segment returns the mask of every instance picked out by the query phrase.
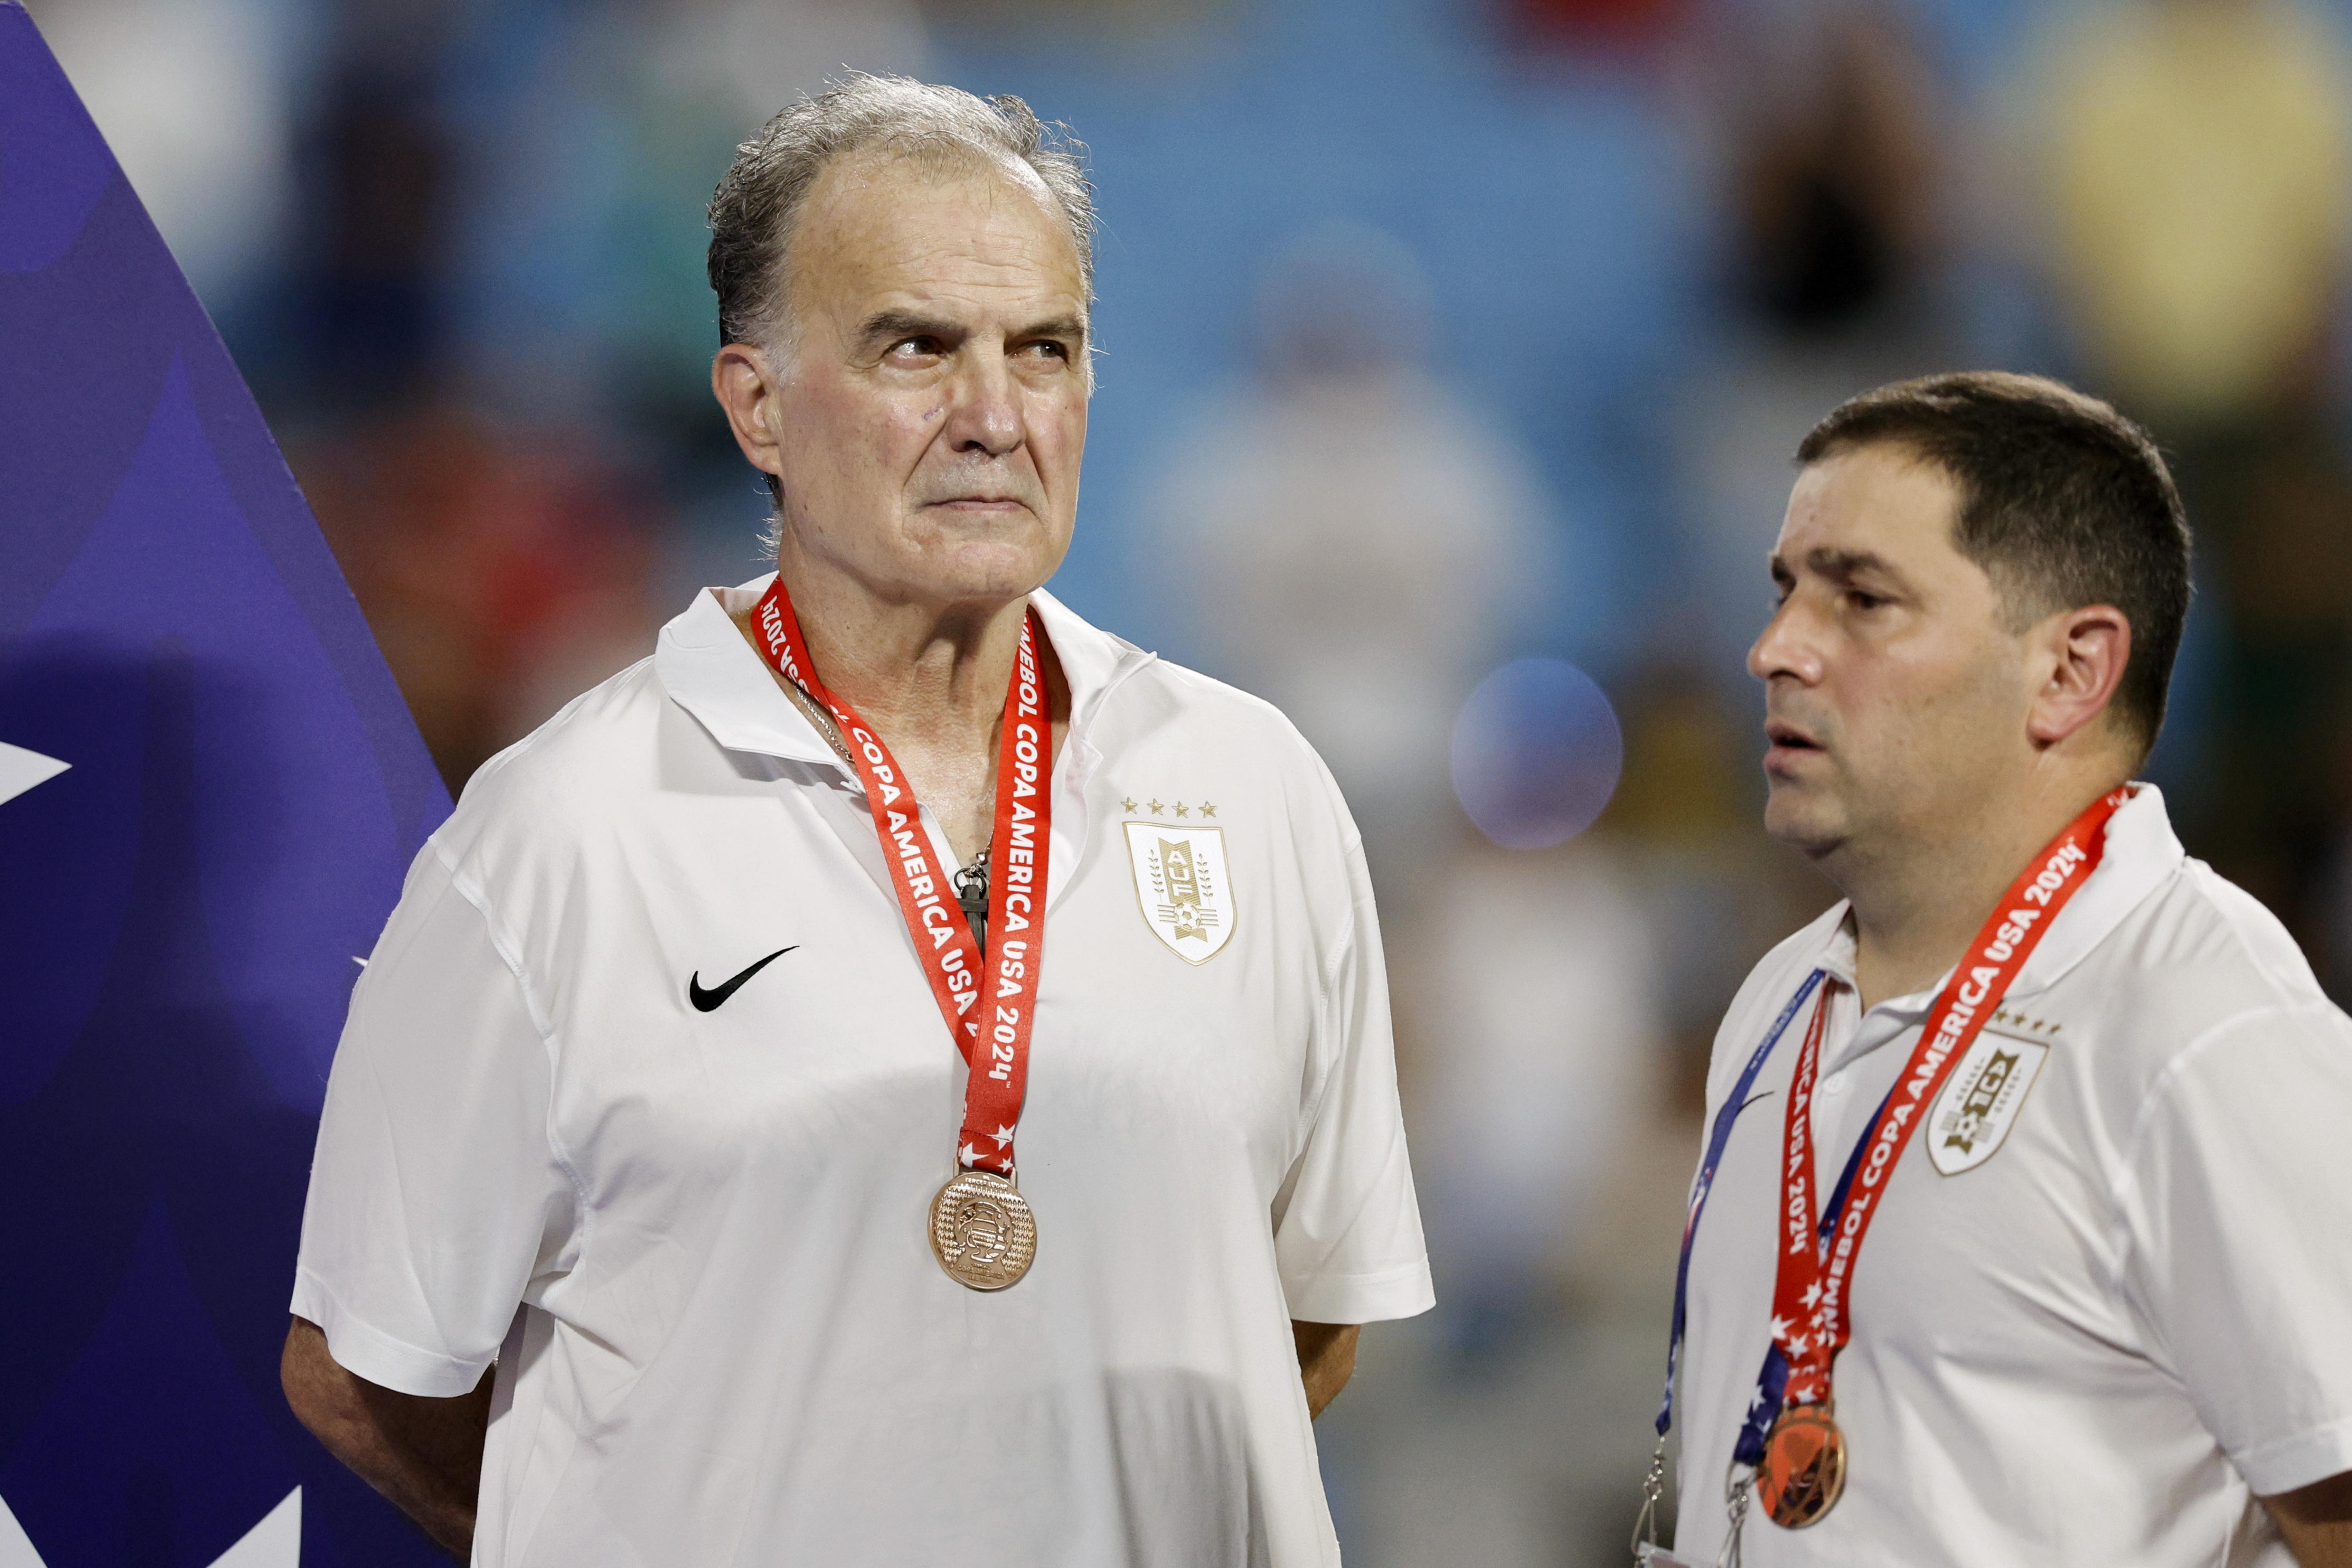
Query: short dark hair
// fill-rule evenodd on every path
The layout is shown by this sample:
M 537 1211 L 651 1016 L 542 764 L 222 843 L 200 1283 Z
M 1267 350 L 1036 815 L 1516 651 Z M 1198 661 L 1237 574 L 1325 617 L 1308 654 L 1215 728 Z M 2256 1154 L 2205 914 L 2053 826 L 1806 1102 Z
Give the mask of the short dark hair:
M 2190 596 L 2190 534 L 2177 489 L 2159 450 L 2144 429 L 2108 405 L 2045 377 L 1969 371 L 1887 384 L 1848 400 L 1818 423 L 1799 446 L 1796 460 L 1806 467 L 1854 447 L 1898 445 L 1951 477 L 1959 493 L 1953 543 L 1987 574 L 2020 627 L 2057 611 L 2111 604 L 2129 620 L 2132 647 L 2112 707 L 2137 733 L 2143 761 L 2161 728 L 2170 672 L 2179 647 Z

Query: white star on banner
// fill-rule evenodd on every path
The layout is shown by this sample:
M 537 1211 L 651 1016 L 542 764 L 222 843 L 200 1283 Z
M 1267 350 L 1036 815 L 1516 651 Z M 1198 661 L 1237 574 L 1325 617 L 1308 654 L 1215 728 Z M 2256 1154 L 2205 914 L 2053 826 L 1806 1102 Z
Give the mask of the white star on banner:
M 299 1490 L 299 1487 L 232 1547 L 215 1561 L 211 1568 L 299 1568 L 301 1538 Z
M 27 749 L 0 742 L 0 802 L 5 802 L 67 770 L 70 763 Z
M 212 1568 L 299 1568 L 300 1551 L 300 1490 L 298 1487 L 239 1540 L 213 1562 Z M 0 1500 L 0 1568 L 45 1568 L 44 1562 L 5 1502 Z

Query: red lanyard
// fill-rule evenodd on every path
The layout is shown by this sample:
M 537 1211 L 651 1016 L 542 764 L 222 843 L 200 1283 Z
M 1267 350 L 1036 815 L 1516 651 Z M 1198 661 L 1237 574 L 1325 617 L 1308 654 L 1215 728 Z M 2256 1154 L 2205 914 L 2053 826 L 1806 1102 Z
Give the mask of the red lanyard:
M 1042 960 L 1043 899 L 1050 846 L 1050 729 L 1037 654 L 1038 626 L 1034 610 L 1027 611 L 1005 702 L 990 858 L 988 931 L 995 937 L 993 987 L 982 1000 L 982 955 L 952 891 L 952 868 L 934 867 L 916 798 L 879 736 L 819 681 L 781 574 L 754 608 L 755 644 L 775 669 L 833 714 L 860 776 L 917 956 L 967 1069 L 965 1117 L 959 1142 L 959 1166 L 1013 1177 L 1014 1136 L 1024 1103 L 1035 989 Z
M 2107 821 L 2132 792 L 2127 785 L 2105 795 L 2075 819 L 2013 883 L 1936 999 L 1906 1068 L 1864 1135 L 1862 1156 L 1831 1239 L 1819 1240 L 1810 1117 L 1815 1078 L 1832 986 L 1824 985 L 1795 1068 L 1787 1107 L 1779 1263 L 1771 1332 L 1788 1364 L 1787 1405 L 1825 1404 L 1830 1397 L 1832 1363 L 1851 1337 L 1850 1287 L 1854 1263 L 1910 1131 L 2001 1001 L 2055 918 L 2101 861 Z

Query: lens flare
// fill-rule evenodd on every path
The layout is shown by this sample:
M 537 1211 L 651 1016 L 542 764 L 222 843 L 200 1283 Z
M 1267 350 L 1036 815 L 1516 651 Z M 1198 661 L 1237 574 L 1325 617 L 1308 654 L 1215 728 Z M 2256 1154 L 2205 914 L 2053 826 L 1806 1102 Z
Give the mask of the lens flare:
M 1458 800 L 1475 826 L 1497 845 L 1513 849 L 1536 849 L 1561 843 L 1590 827 L 1613 795 L 1622 765 L 1622 736 L 1616 714 L 1596 681 L 1573 665 L 1550 658 L 1514 659 L 1490 674 L 1474 689 L 1456 721 L 1451 745 L 1452 779 Z

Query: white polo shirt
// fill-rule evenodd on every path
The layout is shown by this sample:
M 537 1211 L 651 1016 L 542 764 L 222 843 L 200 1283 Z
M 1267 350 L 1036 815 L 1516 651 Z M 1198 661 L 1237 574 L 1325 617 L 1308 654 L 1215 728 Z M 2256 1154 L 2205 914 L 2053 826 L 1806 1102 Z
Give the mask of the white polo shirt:
M 964 1072 L 913 952 L 858 785 L 729 620 L 767 580 L 699 595 L 648 659 L 596 688 L 481 770 L 418 859 L 356 994 L 328 1089 L 291 1310 L 320 1324 L 343 1367 L 412 1395 L 456 1395 L 499 1362 L 474 1561 L 487 1568 L 711 1568 L 732 1565 L 1308 1565 L 1338 1563 L 1288 1322 L 1357 1322 L 1417 1314 L 1433 1301 L 1396 1094 L 1381 951 L 1358 837 L 1327 772 L 1271 707 L 1097 632 L 1043 593 L 1034 599 L 1071 688 L 1072 721 L 1055 772 L 1045 943 L 1018 1171 L 1040 1227 L 1035 1266 L 1011 1289 L 980 1295 L 943 1274 L 925 1237 L 929 1201 L 952 1170 Z M 1169 858 L 1190 862 L 1194 901 L 1170 918 Z M 709 1011 L 709 990 L 784 949 Z
M 1953 1073 L 1894 1175 L 1854 1273 L 1852 1341 L 1834 1366 L 1835 1413 L 1850 1444 L 1844 1498 L 1814 1527 L 1788 1531 L 1751 1509 L 1742 1540 L 1747 1564 L 2203 1568 L 2293 1562 L 2257 1500 L 2352 1469 L 2352 1026 L 2325 997 L 2286 932 L 2253 899 L 2183 854 L 2156 789 L 2145 787 L 2112 817 L 2104 860 L 2054 921 L 1995 1019 Z M 1682 1447 L 1676 1556 L 1711 1563 L 1722 1541 L 1730 1454 L 1769 1343 L 1784 1105 L 1803 1030 L 1801 1015 L 1747 1093 L 1696 1238 L 1676 1427 Z M 1938 985 L 1856 1014 L 1853 939 L 1843 903 L 1772 952 L 1745 984 L 1716 1040 L 1707 1125 L 1775 1017 L 1815 966 L 1843 982 L 1825 1036 L 1814 1129 L 1821 1187 L 1827 1193 L 1910 1053 Z

